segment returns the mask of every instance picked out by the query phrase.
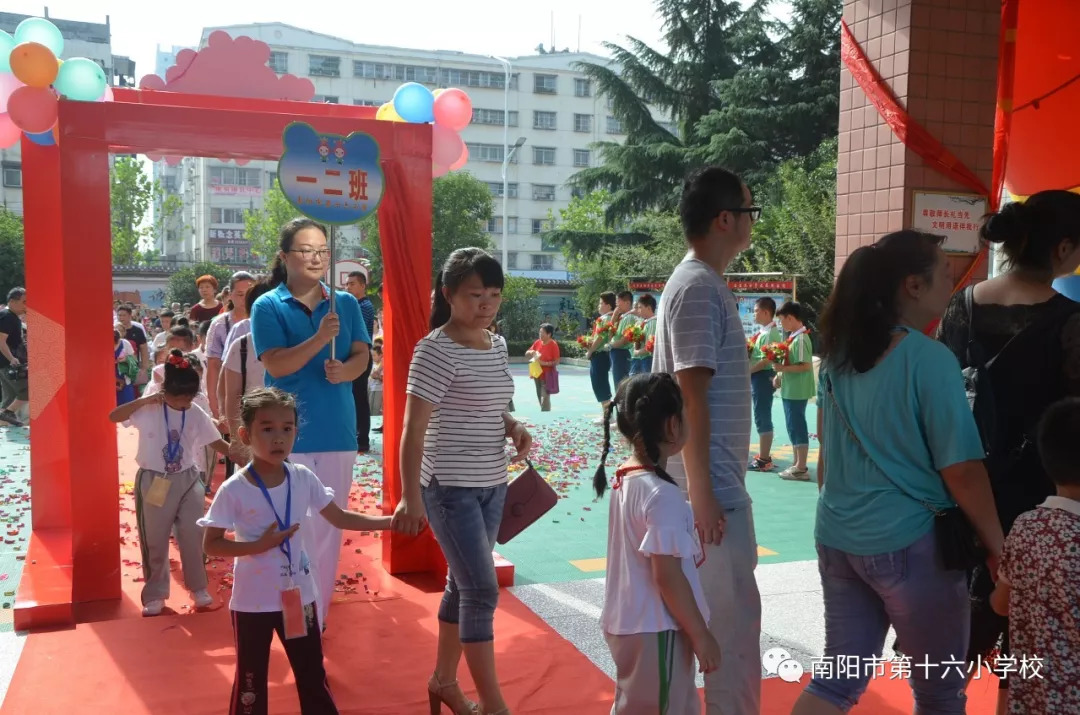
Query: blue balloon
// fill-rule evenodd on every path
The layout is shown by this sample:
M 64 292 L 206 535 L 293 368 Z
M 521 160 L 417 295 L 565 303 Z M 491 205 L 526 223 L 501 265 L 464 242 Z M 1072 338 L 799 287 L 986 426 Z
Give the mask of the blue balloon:
M 55 139 L 51 130 L 45 132 L 34 134 L 26 133 L 27 138 L 36 144 L 42 146 L 52 146 L 56 144 Z
M 9 55 L 15 46 L 16 42 L 13 36 L 4 31 L 0 30 L 0 72 L 11 72 L 10 61 Z
M 14 38 L 16 44 L 27 42 L 35 42 L 43 45 L 51 50 L 58 59 L 61 55 L 64 47 L 64 40 L 61 32 L 49 19 L 33 17 L 20 22 L 15 31 Z
M 431 91 L 423 85 L 413 82 L 402 84 L 396 91 L 392 100 L 394 109 L 401 118 L 410 123 L 429 123 L 434 121 L 434 97 Z

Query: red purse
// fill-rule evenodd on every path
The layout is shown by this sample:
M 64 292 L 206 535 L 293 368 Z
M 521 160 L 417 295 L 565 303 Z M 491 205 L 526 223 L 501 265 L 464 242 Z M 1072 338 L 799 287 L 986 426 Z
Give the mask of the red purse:
M 556 505 L 559 497 L 555 491 L 536 470 L 531 462 L 527 460 L 527 469 L 510 482 L 507 490 L 503 515 L 497 538 L 498 544 L 505 544 L 529 526 L 541 518 Z

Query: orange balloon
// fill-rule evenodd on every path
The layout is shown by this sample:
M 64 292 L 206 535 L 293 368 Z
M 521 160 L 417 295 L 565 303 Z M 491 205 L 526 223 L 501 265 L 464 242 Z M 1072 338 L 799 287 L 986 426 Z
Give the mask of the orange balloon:
M 54 82 L 58 74 L 59 66 L 57 59 L 49 48 L 36 42 L 25 42 L 15 46 L 10 55 L 10 64 L 12 72 L 18 79 L 28 86 L 35 87 L 47 87 Z
M 58 129 L 58 123 L 53 126 L 52 130 L 54 141 L 58 146 L 60 142 L 60 137 Z

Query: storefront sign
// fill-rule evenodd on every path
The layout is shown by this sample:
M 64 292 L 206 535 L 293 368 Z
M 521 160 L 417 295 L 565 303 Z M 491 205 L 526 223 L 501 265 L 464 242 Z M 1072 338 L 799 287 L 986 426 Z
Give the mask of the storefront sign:
M 210 184 L 210 193 L 217 195 L 225 195 L 242 196 L 257 197 L 262 195 L 262 188 L 257 186 L 224 185 L 220 184 Z
M 209 229 L 208 234 L 209 243 L 241 245 L 248 245 L 249 241 L 245 237 L 243 229 Z
M 974 194 L 953 194 L 924 191 L 914 191 L 912 200 L 913 212 L 911 228 L 945 237 L 944 250 L 955 253 L 977 253 L 981 244 L 978 233 L 983 215 L 987 212 L 987 203 L 985 197 Z

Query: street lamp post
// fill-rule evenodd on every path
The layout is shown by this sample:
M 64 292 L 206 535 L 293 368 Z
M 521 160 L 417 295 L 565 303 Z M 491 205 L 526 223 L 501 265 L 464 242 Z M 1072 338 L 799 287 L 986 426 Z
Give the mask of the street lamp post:
M 502 57 L 490 55 L 504 66 L 505 73 L 504 84 L 504 155 L 501 174 L 502 178 L 502 265 L 504 272 L 508 269 L 508 168 L 512 153 L 524 143 L 524 138 L 520 139 L 512 151 L 509 142 L 509 95 L 511 79 L 511 61 Z

